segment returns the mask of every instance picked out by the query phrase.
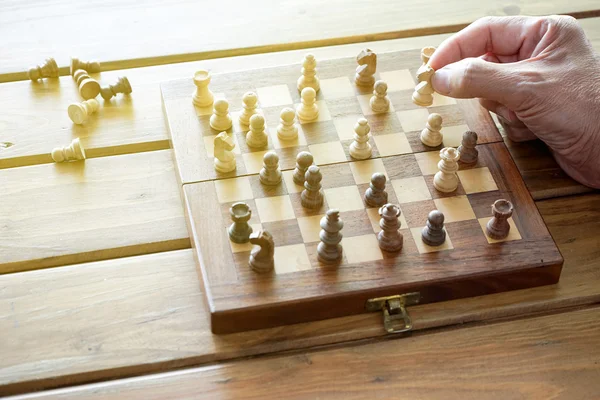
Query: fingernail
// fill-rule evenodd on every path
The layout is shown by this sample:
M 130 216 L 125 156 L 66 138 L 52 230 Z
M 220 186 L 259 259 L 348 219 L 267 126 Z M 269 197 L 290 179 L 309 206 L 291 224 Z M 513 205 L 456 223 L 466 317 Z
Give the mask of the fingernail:
M 437 71 L 436 71 L 431 80 L 432 85 L 435 91 L 441 94 L 446 95 L 450 95 L 450 81 L 451 75 L 448 69 L 443 68 Z

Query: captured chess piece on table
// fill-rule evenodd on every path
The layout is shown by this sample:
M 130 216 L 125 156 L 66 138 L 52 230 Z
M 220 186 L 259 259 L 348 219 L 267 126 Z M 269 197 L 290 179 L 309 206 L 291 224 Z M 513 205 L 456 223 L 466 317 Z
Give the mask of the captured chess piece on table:
M 236 160 L 234 152 L 235 144 L 232 137 L 225 132 L 221 132 L 214 138 L 214 164 L 215 170 L 222 173 L 226 173 L 234 171 L 236 168 Z
M 213 93 L 210 91 L 209 86 L 211 80 L 211 76 L 209 71 L 203 70 L 199 70 L 194 73 L 193 82 L 196 87 L 192 98 L 193 104 L 199 107 L 207 107 L 212 105 L 214 100 Z
M 108 85 L 100 89 L 100 93 L 104 100 L 109 100 L 113 97 L 120 93 L 127 95 L 132 94 L 132 88 L 129 81 L 126 77 L 119 77 L 116 83 L 112 85 Z
M 85 70 L 79 69 L 73 75 L 74 80 L 77 82 L 79 92 L 82 97 L 86 100 L 94 98 L 101 92 L 101 88 L 99 83 L 95 79 L 91 78 Z
M 224 99 L 219 99 L 214 102 L 213 109 L 213 113 L 210 118 L 210 127 L 218 131 L 226 131 L 232 127 L 232 119 L 229 113 L 229 103 Z
M 356 59 L 358 64 L 359 64 L 356 70 L 354 81 L 357 86 L 367 88 L 373 87 L 375 80 L 374 76 L 376 72 L 377 64 L 377 56 L 374 52 L 369 49 L 365 49 L 358 54 Z
M 48 58 L 43 65 L 39 65 L 32 67 L 28 70 L 28 76 L 30 80 L 34 81 L 34 82 L 43 78 L 59 78 L 59 69 L 57 64 L 54 58 Z
M 80 60 L 76 57 L 71 57 L 70 70 L 70 75 L 74 75 L 75 71 L 81 69 L 86 71 L 89 73 L 97 73 L 101 72 L 101 66 L 99 62 L 94 60 L 88 62 Z
M 249 240 L 254 246 L 251 251 L 249 261 L 249 265 L 252 270 L 258 273 L 266 273 L 272 271 L 274 268 L 274 251 L 275 247 L 272 235 L 267 230 L 262 230 L 251 234 Z
M 57 163 L 64 162 L 77 161 L 86 159 L 85 151 L 83 147 L 80 142 L 79 138 L 75 138 L 68 146 L 54 148 L 51 153 L 52 160 Z
M 321 218 L 320 223 L 321 230 L 320 233 L 320 242 L 317 247 L 318 260 L 323 263 L 329 264 L 338 263 L 341 261 L 343 253 L 342 247 L 340 243 L 343 237 L 341 231 L 344 225 L 344 224 L 340 217 L 340 211 L 337 209 L 331 209 L 327 211 L 325 216 Z
M 433 113 L 428 116 L 426 127 L 422 131 L 420 135 L 420 139 L 423 144 L 429 147 L 436 147 L 441 145 L 443 141 L 443 136 L 441 132 L 443 120 L 441 114 Z
M 84 123 L 90 115 L 98 110 L 99 104 L 97 100 L 93 99 L 89 99 L 84 101 L 80 103 L 73 103 L 69 105 L 67 109 L 68 115 L 72 122 L 79 125 Z
M 317 63 L 314 55 L 309 53 L 304 58 L 302 63 L 303 67 L 301 71 L 302 75 L 300 77 L 297 82 L 297 87 L 300 92 L 306 87 L 310 87 L 316 91 L 314 92 L 318 92 L 320 88 L 320 84 L 319 79 L 316 75 L 317 74 L 316 67 Z
M 507 220 L 513 215 L 513 206 L 511 202 L 505 199 L 495 200 L 492 206 L 493 217 L 488 222 L 486 226 L 486 232 L 489 237 L 493 239 L 500 240 L 505 238 L 508 236 L 510 229 L 510 225 Z

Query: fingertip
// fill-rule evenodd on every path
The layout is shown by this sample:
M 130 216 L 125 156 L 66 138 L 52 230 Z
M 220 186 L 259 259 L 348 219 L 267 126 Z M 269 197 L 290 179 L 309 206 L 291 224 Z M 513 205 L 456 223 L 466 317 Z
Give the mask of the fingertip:
M 437 70 L 431 79 L 431 83 L 435 91 L 443 95 L 449 95 L 451 90 L 450 85 L 451 73 L 446 67 L 441 69 Z

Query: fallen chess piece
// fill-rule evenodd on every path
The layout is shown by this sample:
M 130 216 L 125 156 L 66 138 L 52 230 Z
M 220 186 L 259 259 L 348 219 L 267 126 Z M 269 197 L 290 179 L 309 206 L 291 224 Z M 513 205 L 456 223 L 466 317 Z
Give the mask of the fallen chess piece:
M 59 77 L 59 69 L 57 64 L 54 58 L 48 58 L 43 65 L 39 65 L 32 67 L 28 70 L 28 75 L 29 79 L 35 82 L 36 81 L 43 78 L 55 78 Z
M 89 73 L 97 73 L 101 72 L 101 66 L 99 62 L 94 60 L 86 62 L 82 61 L 75 57 L 71 57 L 70 70 L 70 75 L 74 75 L 75 71 L 81 69 L 86 71 Z
M 94 98 L 101 92 L 101 88 L 99 83 L 95 79 L 91 78 L 85 70 L 81 69 L 74 72 L 73 77 L 77 84 L 80 95 L 86 100 Z
M 93 99 L 89 99 L 84 101 L 80 103 L 73 103 L 69 105 L 67 110 L 69 118 L 71 119 L 73 123 L 80 125 L 86 121 L 90 115 L 98 110 L 99 104 L 97 100 Z
M 54 162 L 60 163 L 61 162 L 66 162 L 82 160 L 86 159 L 85 151 L 83 147 L 80 143 L 79 138 L 75 138 L 68 146 L 54 148 L 51 153 L 51 156 Z
M 116 83 L 112 85 L 108 85 L 101 88 L 100 93 L 104 100 L 109 100 L 113 97 L 120 93 L 127 95 L 132 94 L 132 88 L 127 78 L 125 77 L 119 77 Z

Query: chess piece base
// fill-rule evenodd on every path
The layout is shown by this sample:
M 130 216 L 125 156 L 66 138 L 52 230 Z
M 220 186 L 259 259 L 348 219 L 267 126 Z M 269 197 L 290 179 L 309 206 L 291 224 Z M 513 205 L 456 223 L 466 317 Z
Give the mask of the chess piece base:
M 193 103 L 195 106 L 203 108 L 204 107 L 208 107 L 212 105 L 214 101 L 214 97 L 212 93 L 208 92 L 209 93 L 204 96 L 206 97 L 200 97 L 195 94 L 194 93 L 193 99 Z
M 279 178 L 274 180 L 269 178 L 261 169 L 259 176 L 259 180 L 263 185 L 274 186 L 278 185 L 282 180 L 282 176 L 281 172 L 278 173 L 277 178 Z
M 306 193 L 310 193 L 305 189 L 301 194 L 301 205 L 306 208 L 311 209 L 317 209 L 321 207 L 323 203 L 323 198 L 324 198 L 322 190 L 319 190 L 319 195 L 311 195 Z
M 378 240 L 379 246 L 382 250 L 393 253 L 394 252 L 398 252 L 402 249 L 403 245 L 403 238 L 402 234 L 398 233 L 398 237 L 392 238 L 387 238 L 382 230 L 378 234 Z
M 446 177 L 442 177 L 442 173 L 441 171 L 435 174 L 433 182 L 435 189 L 441 192 L 446 193 L 450 193 L 456 190 L 458 186 L 458 177 L 454 174 L 446 174 Z
M 230 240 L 236 243 L 241 244 L 249 242 L 249 238 L 253 230 L 251 226 L 246 223 L 234 223 L 229 227 L 228 232 Z
M 510 226 L 507 220 L 501 222 L 497 221 L 493 216 L 488 222 L 486 226 L 486 232 L 489 237 L 496 240 L 500 240 L 505 238 L 509 235 Z
M 249 261 L 249 265 L 252 270 L 258 273 L 267 273 L 273 270 L 274 268 L 274 261 L 272 260 L 264 261 L 258 260 L 251 254 Z
M 225 117 L 219 117 L 216 115 L 212 115 L 210 119 L 210 127 L 218 131 L 225 131 L 229 130 L 232 126 L 232 120 L 230 116 L 228 115 Z
M 317 257 L 319 261 L 325 264 L 335 264 L 340 262 L 342 258 L 343 252 L 342 245 L 338 244 L 334 246 L 327 246 L 322 242 L 318 244 L 317 251 Z
M 282 127 L 277 129 L 277 135 L 280 140 L 288 141 L 297 139 L 298 135 L 298 129 L 295 125 L 291 128 L 284 128 Z
M 311 107 L 305 107 L 301 105 L 297 108 L 297 114 L 298 118 L 305 122 L 309 122 L 317 120 L 319 115 L 319 110 L 317 105 L 316 104 Z
M 426 244 L 433 247 L 442 245 L 445 241 L 446 237 L 446 233 L 445 230 L 431 232 L 431 231 L 428 227 L 424 227 L 422 231 L 422 241 Z
M 215 157 L 214 162 L 215 170 L 222 173 L 227 173 L 236 170 L 236 159 L 234 158 L 230 161 L 222 161 Z
M 356 143 L 354 141 L 349 147 L 349 153 L 351 157 L 357 160 L 362 160 L 370 158 L 372 154 L 372 148 L 370 144 L 368 143 L 364 143 L 366 144 L 365 148 L 360 148 L 354 144 Z
M 370 106 L 372 110 L 373 111 L 377 113 L 381 113 L 389 111 L 389 107 L 390 105 L 389 100 L 385 99 L 386 100 L 380 100 L 375 96 L 373 96 L 370 100 Z
M 374 86 L 375 80 L 374 76 L 362 76 L 359 74 L 355 74 L 355 78 L 354 80 L 356 85 L 362 87 L 372 87 Z
M 431 106 L 433 103 L 433 96 L 431 95 L 424 95 L 419 93 L 415 91 L 412 96 L 412 99 L 413 103 L 419 106 L 426 107 Z
M 443 135 L 439 133 L 433 133 L 426 128 L 421 132 L 420 138 L 421 142 L 425 145 L 429 147 L 437 147 L 441 145 L 443 141 Z
M 384 205 L 388 202 L 388 193 L 384 191 L 380 193 L 374 194 L 370 187 L 366 190 L 365 197 L 365 202 L 368 206 L 373 207 L 380 207 Z

